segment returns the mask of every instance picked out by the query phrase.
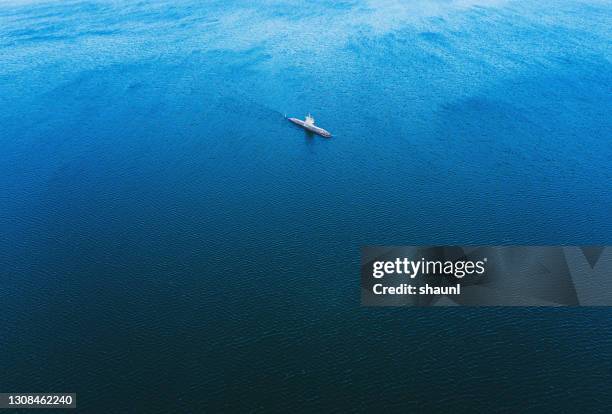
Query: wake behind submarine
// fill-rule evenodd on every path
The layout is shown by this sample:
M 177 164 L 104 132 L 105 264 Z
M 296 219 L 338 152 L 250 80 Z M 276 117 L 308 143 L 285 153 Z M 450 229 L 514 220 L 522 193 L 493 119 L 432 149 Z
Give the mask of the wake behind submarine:
M 302 120 L 295 118 L 288 118 L 289 121 L 302 127 L 307 130 L 322 136 L 326 138 L 329 138 L 333 135 L 328 131 L 315 125 L 315 120 L 309 113 L 304 120 Z

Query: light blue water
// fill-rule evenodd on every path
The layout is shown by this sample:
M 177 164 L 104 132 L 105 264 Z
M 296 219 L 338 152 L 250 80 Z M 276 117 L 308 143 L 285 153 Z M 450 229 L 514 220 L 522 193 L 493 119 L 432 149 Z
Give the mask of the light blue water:
M 113 412 L 111 394 L 128 411 L 163 412 L 197 410 L 372 409 L 382 400 L 392 409 L 503 410 L 600 408 L 609 402 L 612 327 L 607 310 L 384 310 L 359 308 L 359 246 L 367 244 L 612 244 L 612 89 L 611 4 L 607 1 L 417 1 L 311 2 L 287 1 L 220 2 L 172 1 L 11 2 L 0 5 L 0 186 L 0 315 L 0 390 L 79 392 L 79 403 L 89 411 Z M 303 117 L 308 111 L 335 137 L 327 141 L 288 124 L 283 115 Z

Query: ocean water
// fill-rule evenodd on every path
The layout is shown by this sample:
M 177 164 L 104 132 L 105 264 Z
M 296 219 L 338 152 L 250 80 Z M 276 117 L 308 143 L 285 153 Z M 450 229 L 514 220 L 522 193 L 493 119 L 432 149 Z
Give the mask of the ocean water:
M 329 1 L 7 1 L 0 8 L 0 392 L 76 392 L 82 412 L 357 411 L 539 412 L 608 411 L 612 400 L 612 313 L 606 309 L 374 309 L 359 306 L 359 246 L 370 244 L 612 244 L 612 3 L 608 1 L 399 0 Z M 284 115 L 302 117 L 309 112 L 335 136 L 328 140 L 308 134 L 287 122 Z

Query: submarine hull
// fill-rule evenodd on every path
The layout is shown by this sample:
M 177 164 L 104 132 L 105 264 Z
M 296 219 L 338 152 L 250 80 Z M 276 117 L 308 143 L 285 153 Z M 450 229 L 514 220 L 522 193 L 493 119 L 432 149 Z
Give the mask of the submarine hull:
M 316 126 L 307 124 L 303 121 L 299 119 L 295 118 L 288 118 L 288 120 L 295 124 L 300 126 L 307 130 L 322 136 L 326 138 L 330 138 L 332 136 L 331 133 L 324 129 Z

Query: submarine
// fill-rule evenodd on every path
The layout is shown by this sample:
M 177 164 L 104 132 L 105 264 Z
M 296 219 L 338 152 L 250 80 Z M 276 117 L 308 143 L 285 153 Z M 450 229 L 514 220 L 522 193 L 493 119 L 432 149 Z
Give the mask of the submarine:
M 288 118 L 289 121 L 302 127 L 307 130 L 322 136 L 326 138 L 329 138 L 333 135 L 328 131 L 315 125 L 315 120 L 309 113 L 304 120 L 302 120 L 295 118 Z

